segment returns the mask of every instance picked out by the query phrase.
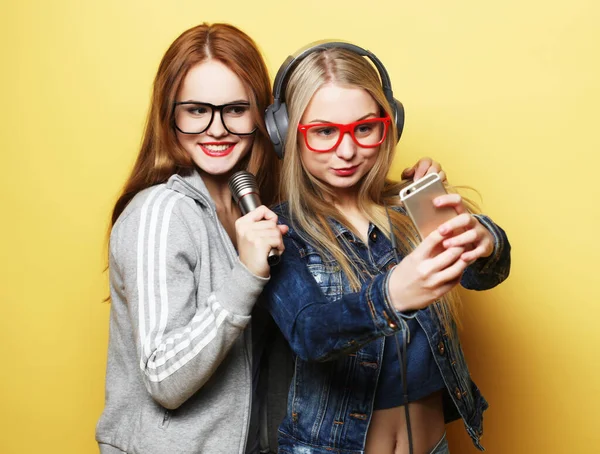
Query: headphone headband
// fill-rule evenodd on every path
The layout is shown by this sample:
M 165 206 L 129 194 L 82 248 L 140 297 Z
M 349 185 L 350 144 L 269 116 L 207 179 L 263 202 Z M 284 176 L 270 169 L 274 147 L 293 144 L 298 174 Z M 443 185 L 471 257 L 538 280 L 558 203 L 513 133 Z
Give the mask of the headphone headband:
M 284 95 L 283 90 L 287 81 L 288 76 L 297 65 L 301 61 L 310 54 L 320 50 L 324 50 L 332 48 L 342 48 L 353 52 L 361 56 L 366 57 L 374 64 L 377 69 L 381 79 L 383 89 L 386 96 L 393 96 L 390 78 L 382 62 L 371 52 L 351 43 L 343 41 L 332 41 L 324 40 L 312 43 L 302 48 L 292 55 L 288 56 L 278 71 L 274 81 L 274 87 L 273 91 L 274 97 L 274 103 L 280 103 Z

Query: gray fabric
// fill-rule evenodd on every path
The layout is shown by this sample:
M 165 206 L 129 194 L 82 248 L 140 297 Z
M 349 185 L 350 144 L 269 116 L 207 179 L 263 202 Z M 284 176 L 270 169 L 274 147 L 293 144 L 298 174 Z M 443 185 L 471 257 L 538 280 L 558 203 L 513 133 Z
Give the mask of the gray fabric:
M 267 280 L 251 274 L 238 259 L 235 249 L 217 217 L 215 207 L 199 175 L 193 173 L 185 177 L 173 175 L 167 183 L 149 188 L 136 195 L 118 219 L 111 232 L 109 258 L 111 297 L 110 331 L 107 368 L 105 409 L 97 425 L 96 440 L 129 454 L 200 453 L 244 453 L 251 406 L 252 329 L 249 325 L 254 305 Z M 276 399 L 275 407 L 285 407 L 285 400 Z
M 128 454 L 123 451 L 107 444 L 101 443 L 99 443 L 99 449 L 101 454 Z

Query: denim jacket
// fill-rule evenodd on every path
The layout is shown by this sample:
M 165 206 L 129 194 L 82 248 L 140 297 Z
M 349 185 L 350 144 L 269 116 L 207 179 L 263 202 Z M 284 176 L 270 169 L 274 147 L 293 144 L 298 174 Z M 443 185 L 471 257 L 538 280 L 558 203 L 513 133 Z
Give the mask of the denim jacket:
M 374 278 L 367 278 L 359 291 L 353 292 L 337 261 L 314 248 L 290 224 L 287 203 L 274 208 L 280 222 L 291 227 L 284 237 L 285 251 L 278 266 L 271 268 L 272 278 L 264 290 L 265 304 L 295 353 L 295 370 L 288 396 L 287 414 L 279 429 L 280 453 L 331 453 L 350 454 L 363 453 L 383 356 L 384 338 L 406 329 L 405 316 L 394 309 L 389 299 L 387 281 L 396 263 L 391 243 L 375 225 L 369 225 L 368 245 L 335 220 L 330 221 L 333 232 L 365 262 Z M 412 313 L 424 331 L 445 384 L 444 409 L 446 422 L 461 418 L 476 447 L 483 450 L 479 440 L 482 434 L 482 413 L 489 406 L 471 379 L 454 325 L 452 333 L 444 332 L 442 323 L 430 307 Z M 485 216 L 476 217 L 492 234 L 496 243 L 493 254 L 470 265 L 463 274 L 460 284 L 467 289 L 484 290 L 495 286 L 508 277 L 510 266 L 510 246 L 504 231 Z

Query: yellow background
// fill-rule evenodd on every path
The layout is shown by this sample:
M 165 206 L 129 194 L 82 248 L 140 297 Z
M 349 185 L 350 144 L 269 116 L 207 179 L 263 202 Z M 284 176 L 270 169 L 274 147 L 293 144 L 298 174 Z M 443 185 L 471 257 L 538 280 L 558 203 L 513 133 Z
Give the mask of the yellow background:
M 0 23 L 0 149 L 1 155 L 0 314 L 0 453 L 95 453 L 94 427 L 102 409 L 109 305 L 100 301 L 107 295 L 104 242 L 109 213 L 137 152 L 155 70 L 167 46 L 184 30 L 202 21 L 228 21 L 242 28 L 260 44 L 273 74 L 287 55 L 310 41 L 326 38 L 348 39 L 374 51 L 387 64 L 397 96 L 406 105 L 407 122 L 394 173 L 426 154 L 441 162 L 453 183 L 472 185 L 483 194 L 483 209 L 507 230 L 513 247 L 513 269 L 508 282 L 490 292 L 465 295 L 463 342 L 472 373 L 492 406 L 486 414 L 484 444 L 490 453 L 580 453 L 600 450 L 598 419 L 600 388 L 598 376 L 600 301 L 598 289 L 600 204 L 598 200 L 600 75 L 600 4 L 593 0 L 550 1 L 524 0 L 325 1 L 321 0 L 254 2 L 243 1 L 52 1 L 3 1 Z M 459 422 L 448 427 L 453 453 L 475 452 Z

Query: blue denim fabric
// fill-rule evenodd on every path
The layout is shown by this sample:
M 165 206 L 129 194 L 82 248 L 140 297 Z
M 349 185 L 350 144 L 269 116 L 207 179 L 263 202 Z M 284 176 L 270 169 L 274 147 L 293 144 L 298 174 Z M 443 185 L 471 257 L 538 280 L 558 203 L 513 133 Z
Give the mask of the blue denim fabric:
M 333 231 L 349 253 L 353 251 L 373 278 L 366 278 L 359 292 L 352 292 L 348 280 L 332 257 L 322 255 L 293 228 L 285 204 L 275 209 L 281 223 L 291 227 L 284 239 L 286 249 L 279 265 L 271 269 L 272 277 L 264 292 L 265 304 L 295 353 L 295 373 L 289 390 L 287 414 L 280 427 L 280 453 L 363 453 L 383 356 L 384 337 L 407 329 L 403 316 L 392 307 L 387 294 L 387 281 L 395 262 L 390 241 L 372 224 L 369 228 L 369 241 L 367 246 L 339 223 L 331 221 Z M 429 344 L 446 386 L 444 404 L 446 422 L 461 418 L 476 448 L 483 449 L 478 440 L 483 433 L 482 413 L 489 406 L 471 379 L 454 326 L 452 333 L 444 332 L 441 322 L 431 308 L 412 313 L 427 335 Z M 473 263 L 464 273 L 461 282 L 463 287 L 476 290 L 490 289 L 507 278 L 510 268 L 510 246 L 504 231 L 485 216 L 478 216 L 479 220 L 495 237 L 495 251 L 491 256 Z
M 440 440 L 430 453 L 431 454 L 450 454 L 449 448 L 445 432 L 443 436 Z

